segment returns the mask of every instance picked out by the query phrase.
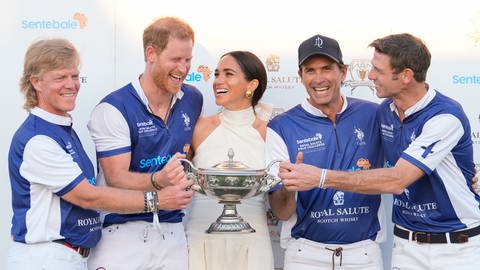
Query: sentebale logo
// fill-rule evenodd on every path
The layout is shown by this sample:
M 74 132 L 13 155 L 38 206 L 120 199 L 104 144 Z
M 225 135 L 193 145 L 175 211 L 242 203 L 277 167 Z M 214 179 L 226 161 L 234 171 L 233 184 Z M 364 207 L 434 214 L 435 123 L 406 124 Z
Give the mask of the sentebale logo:
M 21 28 L 29 30 L 59 30 L 57 29 L 64 30 L 74 30 L 83 29 L 86 27 L 88 19 L 83 13 L 77 12 L 72 15 L 72 18 L 64 19 L 46 19 L 34 20 L 26 19 L 21 21 Z

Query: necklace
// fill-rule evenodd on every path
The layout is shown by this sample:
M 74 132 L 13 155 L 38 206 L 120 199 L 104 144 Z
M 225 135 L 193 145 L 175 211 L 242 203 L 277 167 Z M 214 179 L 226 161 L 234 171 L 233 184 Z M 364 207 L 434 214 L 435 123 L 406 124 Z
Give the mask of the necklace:
M 171 106 L 173 101 L 174 95 L 172 95 L 163 117 L 162 120 L 163 120 L 166 125 L 167 123 L 167 121 L 170 114 Z M 158 116 L 161 117 L 160 115 L 157 115 L 150 105 L 149 103 L 148 106 L 148 107 L 153 114 Z
M 167 109 L 166 113 L 165 111 L 164 120 L 165 124 L 167 124 L 168 118 L 170 114 L 171 107 L 173 100 L 173 96 L 174 98 L 173 94 L 172 97 L 170 99 Z

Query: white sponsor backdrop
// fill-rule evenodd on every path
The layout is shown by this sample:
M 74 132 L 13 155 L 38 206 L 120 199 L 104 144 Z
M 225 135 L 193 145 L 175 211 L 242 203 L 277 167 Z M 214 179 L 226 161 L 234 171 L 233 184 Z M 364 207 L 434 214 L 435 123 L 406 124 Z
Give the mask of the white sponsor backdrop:
M 205 95 L 205 113 L 210 114 L 217 110 L 214 104 L 211 87 L 214 75 L 207 76 L 208 71 L 213 72 L 217 60 L 223 53 L 233 50 L 248 50 L 257 54 L 269 67 L 269 84 L 264 100 L 278 107 L 287 109 L 303 100 L 306 95 L 297 75 L 297 47 L 300 42 L 317 33 L 333 37 L 339 41 L 344 55 L 344 62 L 351 65 L 349 80 L 358 87 L 345 86 L 343 90 L 348 95 L 378 101 L 362 76 L 372 52 L 367 46 L 373 39 L 393 33 L 409 32 L 425 40 L 433 55 L 432 66 L 427 78 L 431 86 L 456 99 L 462 104 L 471 121 L 477 164 L 480 159 L 479 108 L 480 86 L 480 3 L 475 0 L 459 0 L 440 5 L 433 2 L 408 0 L 396 3 L 378 0 L 350 1 L 270 1 L 246 0 L 237 2 L 216 0 L 190 1 L 132 0 L 75 1 L 47 0 L 40 1 L 26 0 L 9 1 L 1 0 L 0 5 L 0 75 L 2 86 L 0 102 L 2 129 L 0 133 L 0 180 L 0 213 L 4 216 L 0 220 L 0 264 L 3 264 L 10 237 L 11 203 L 7 158 L 10 141 L 13 133 L 26 116 L 26 112 L 22 109 L 23 97 L 19 92 L 18 81 L 21 76 L 24 52 L 30 43 L 40 38 L 61 37 L 70 39 L 78 48 L 82 57 L 82 86 L 76 109 L 73 113 L 76 128 L 90 157 L 95 160 L 94 147 L 89 137 L 86 126 L 91 110 L 104 95 L 132 80 L 143 70 L 142 34 L 144 27 L 157 17 L 167 15 L 181 17 L 191 24 L 196 33 L 196 43 L 192 68 L 187 80 L 198 87 Z M 272 227 L 272 235 L 275 241 L 279 232 L 276 227 Z M 389 251 L 390 241 L 384 245 L 384 251 Z M 385 253 L 386 264 L 390 261 L 388 252 Z M 281 265 L 281 258 L 277 257 L 277 265 Z

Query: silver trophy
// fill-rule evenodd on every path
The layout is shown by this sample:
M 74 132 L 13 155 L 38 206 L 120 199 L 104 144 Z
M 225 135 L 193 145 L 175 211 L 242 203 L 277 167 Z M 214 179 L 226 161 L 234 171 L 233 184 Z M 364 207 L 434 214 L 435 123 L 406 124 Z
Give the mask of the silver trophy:
M 248 222 L 244 221 L 237 211 L 236 206 L 241 200 L 256 196 L 265 192 L 279 183 L 281 180 L 267 173 L 273 164 L 280 162 L 280 160 L 274 160 L 264 169 L 255 170 L 249 168 L 242 163 L 233 160 L 234 154 L 233 149 L 229 148 L 228 153 L 229 160 L 218 164 L 209 169 L 203 168 L 196 168 L 189 160 L 183 159 L 179 159 L 188 163 L 190 168 L 187 168 L 187 177 L 193 179 L 194 183 L 191 188 L 208 197 L 217 200 L 224 205 L 223 212 L 211 226 L 207 229 L 206 233 L 244 233 L 255 232 Z

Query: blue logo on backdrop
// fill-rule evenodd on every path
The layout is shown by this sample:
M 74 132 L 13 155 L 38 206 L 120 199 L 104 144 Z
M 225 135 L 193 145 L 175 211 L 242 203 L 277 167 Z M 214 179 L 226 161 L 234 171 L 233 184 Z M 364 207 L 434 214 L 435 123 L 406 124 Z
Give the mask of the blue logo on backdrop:
M 452 79 L 452 83 L 454 84 L 461 85 L 480 85 L 480 75 L 453 75 Z
M 45 30 L 58 30 L 56 29 L 65 30 L 72 30 L 83 29 L 86 27 L 88 19 L 83 13 L 75 12 L 71 18 L 61 19 L 26 19 L 21 21 L 21 28 L 29 30 L 36 30 L 40 29 Z
M 204 77 L 200 74 L 195 72 L 192 72 L 188 73 L 186 78 L 185 81 L 190 82 L 200 82 L 203 78 Z

